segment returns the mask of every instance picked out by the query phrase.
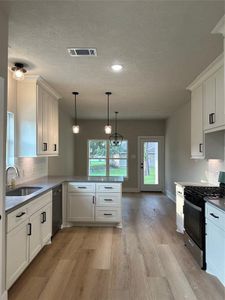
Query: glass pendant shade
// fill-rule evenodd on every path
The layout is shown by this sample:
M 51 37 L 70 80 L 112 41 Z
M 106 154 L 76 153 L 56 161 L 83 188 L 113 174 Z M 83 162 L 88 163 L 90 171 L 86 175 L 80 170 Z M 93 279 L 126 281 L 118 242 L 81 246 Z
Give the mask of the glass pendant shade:
M 80 130 L 79 125 L 73 125 L 72 130 L 74 134 L 78 134 Z
M 74 106 L 75 112 L 74 110 L 75 114 L 75 125 L 72 126 L 72 131 L 74 134 L 78 134 L 80 130 L 79 125 L 77 125 L 77 113 L 76 100 L 76 96 L 80 94 L 78 92 L 74 92 L 71 94 L 73 94 L 75 98 L 74 99 Z
M 20 70 L 18 70 L 14 72 L 13 75 L 13 79 L 18 80 L 23 80 L 24 78 L 24 73 Z
M 15 63 L 13 67 L 11 69 L 13 72 L 13 77 L 15 80 L 19 80 L 19 81 L 24 79 L 24 74 L 28 71 L 24 68 L 24 64 L 20 63 Z
M 105 133 L 106 134 L 111 134 L 112 133 L 112 129 L 111 125 L 107 125 L 104 127 Z
M 112 132 L 112 128 L 110 124 L 109 113 L 109 96 L 113 93 L 109 92 L 106 92 L 105 95 L 107 95 L 107 126 L 106 124 L 104 128 L 105 134 L 111 134 Z

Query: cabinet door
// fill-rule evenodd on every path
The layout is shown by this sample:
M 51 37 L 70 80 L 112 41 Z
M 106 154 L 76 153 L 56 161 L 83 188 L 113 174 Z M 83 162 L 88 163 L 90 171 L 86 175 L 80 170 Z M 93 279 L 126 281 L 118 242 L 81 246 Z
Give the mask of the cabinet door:
M 209 78 L 203 83 L 203 97 L 204 117 L 204 128 L 205 130 L 210 129 L 215 127 L 215 123 L 212 122 L 216 122 L 216 90 L 215 77 L 214 75 Z M 213 117 L 214 119 L 213 121 L 212 119 Z
M 202 85 L 192 91 L 191 106 L 191 157 L 194 158 L 204 158 L 204 154 L 203 135 L 203 96 Z
M 41 229 L 41 210 L 39 210 L 30 217 L 30 221 L 29 226 L 30 226 L 29 231 L 29 238 L 30 256 L 30 262 L 36 256 L 41 249 L 42 248 Z
M 184 197 L 181 196 L 177 194 L 176 197 L 176 219 L 177 231 L 183 233 L 184 231 L 184 216 L 183 211 L 184 201 Z
M 53 99 L 52 106 L 53 116 L 52 114 L 53 134 L 53 153 L 54 155 L 58 155 L 59 153 L 59 117 L 58 104 L 58 100 L 54 98 Z
M 52 233 L 52 203 L 47 204 L 42 210 L 41 215 L 41 232 L 42 246 L 43 246 L 51 239 Z
M 207 272 L 208 272 L 218 277 L 221 282 L 225 285 L 225 233 L 222 229 L 215 225 L 209 220 L 207 218 L 206 237 L 206 254 Z
M 215 82 L 216 86 L 215 90 L 216 94 L 216 127 L 222 126 L 225 124 L 225 120 L 224 107 L 225 106 L 224 99 L 224 68 L 222 67 L 216 72 L 215 77 Z
M 94 194 L 85 194 L 68 193 L 68 220 L 73 221 L 93 221 L 94 219 L 94 215 L 95 199 Z
M 7 290 L 15 281 L 28 265 L 29 261 L 29 246 L 28 241 L 29 241 L 27 233 L 27 226 L 28 220 L 27 220 L 7 234 L 6 241 L 6 256 L 7 260 L 6 265 L 6 280 Z

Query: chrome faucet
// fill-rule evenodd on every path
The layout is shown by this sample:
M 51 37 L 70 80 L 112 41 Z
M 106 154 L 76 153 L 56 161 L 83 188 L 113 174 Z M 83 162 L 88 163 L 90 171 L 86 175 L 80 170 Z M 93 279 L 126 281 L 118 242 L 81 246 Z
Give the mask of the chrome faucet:
M 6 168 L 6 183 L 7 189 L 9 189 L 13 187 L 12 182 L 10 185 L 8 182 L 8 172 L 11 168 L 12 169 L 15 171 L 16 177 L 19 177 L 19 172 L 16 166 L 10 166 Z

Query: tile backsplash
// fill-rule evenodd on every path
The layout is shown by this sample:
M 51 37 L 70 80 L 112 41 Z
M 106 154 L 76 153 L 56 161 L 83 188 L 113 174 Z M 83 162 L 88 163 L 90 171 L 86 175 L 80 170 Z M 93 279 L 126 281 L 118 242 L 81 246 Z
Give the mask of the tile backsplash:
M 48 174 L 48 158 L 40 157 L 35 157 L 33 158 L 16 158 L 15 161 L 15 165 L 18 169 L 19 173 L 19 177 L 14 179 L 16 179 L 16 184 L 21 184 L 31 180 L 34 180 L 41 177 L 49 175 Z M 15 177 L 15 174 L 13 170 L 11 171 L 10 169 L 9 174 L 8 176 L 9 182 L 11 178 Z
M 221 160 L 212 159 L 208 160 L 208 165 L 207 176 L 208 182 L 214 184 L 218 184 L 218 180 L 219 172 L 221 171 L 225 171 L 225 164 L 224 160 Z

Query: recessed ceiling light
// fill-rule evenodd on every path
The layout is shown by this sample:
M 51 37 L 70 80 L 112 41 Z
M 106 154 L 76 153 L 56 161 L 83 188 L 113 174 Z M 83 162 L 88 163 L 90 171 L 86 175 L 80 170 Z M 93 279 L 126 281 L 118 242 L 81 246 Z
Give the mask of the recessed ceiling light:
M 112 70 L 118 72 L 122 70 L 123 69 L 122 65 L 116 64 L 111 66 Z

